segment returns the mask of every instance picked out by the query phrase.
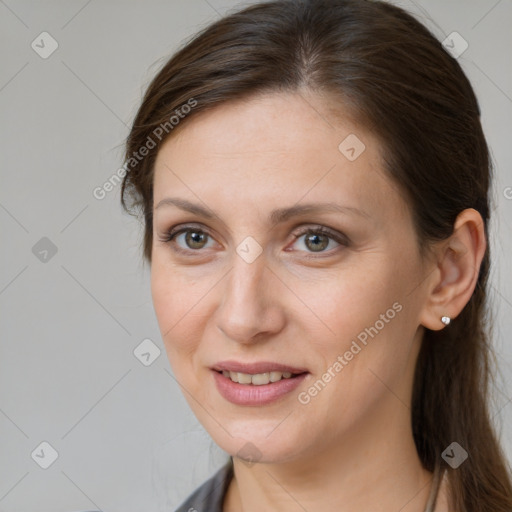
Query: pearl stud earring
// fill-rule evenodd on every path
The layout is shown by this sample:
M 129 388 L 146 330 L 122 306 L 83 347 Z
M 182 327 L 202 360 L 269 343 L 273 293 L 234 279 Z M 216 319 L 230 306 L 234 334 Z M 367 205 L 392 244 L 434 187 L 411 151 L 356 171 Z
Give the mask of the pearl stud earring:
M 441 319 L 442 323 L 447 326 L 448 325 L 450 324 L 451 320 L 451 318 L 446 316 L 443 316 Z

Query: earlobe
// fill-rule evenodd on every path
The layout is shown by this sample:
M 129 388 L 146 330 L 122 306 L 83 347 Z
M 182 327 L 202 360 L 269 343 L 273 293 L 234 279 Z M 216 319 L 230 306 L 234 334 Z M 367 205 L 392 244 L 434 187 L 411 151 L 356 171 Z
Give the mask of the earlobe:
M 456 321 L 456 318 L 471 298 L 477 282 L 480 267 L 487 246 L 482 216 L 475 209 L 466 209 L 457 216 L 453 233 L 448 239 L 441 242 L 437 251 L 438 257 L 434 264 L 437 268 L 437 272 L 431 272 L 435 277 L 435 281 L 430 281 L 425 304 L 420 317 L 420 323 L 425 327 L 432 330 L 439 330 L 444 328 L 452 321 Z

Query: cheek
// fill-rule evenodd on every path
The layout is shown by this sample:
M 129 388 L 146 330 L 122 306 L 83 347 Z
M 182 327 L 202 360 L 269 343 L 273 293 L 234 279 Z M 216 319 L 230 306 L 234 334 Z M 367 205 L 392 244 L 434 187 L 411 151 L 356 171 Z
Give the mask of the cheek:
M 204 303 L 205 295 L 208 288 L 206 281 L 187 279 L 183 274 L 165 264 L 160 255 L 155 254 L 152 262 L 151 273 L 151 290 L 153 305 L 159 326 L 162 338 L 169 356 L 184 357 L 194 351 L 199 339 L 197 333 L 201 326 L 198 316 Z
M 397 271 L 384 261 L 379 261 L 375 258 L 365 258 L 365 263 L 327 272 L 318 279 L 318 273 L 315 279 L 298 281 L 291 287 L 304 304 L 303 309 L 311 330 L 311 321 L 318 325 L 323 335 L 321 339 L 314 337 L 311 341 L 338 350 L 342 348 L 366 328 L 372 326 L 389 310 L 388 317 L 394 317 L 396 312 L 392 305 L 402 299 L 400 290 L 395 277 Z
M 407 282 L 406 275 L 411 269 L 383 260 L 372 265 L 367 262 L 359 268 L 353 267 L 348 271 L 317 282 L 313 288 L 304 283 L 300 295 L 308 298 L 307 304 L 312 311 L 318 312 L 318 316 L 322 321 L 322 336 L 311 336 L 312 350 L 318 354 L 322 354 L 315 377 L 333 381 L 332 392 L 338 398 L 340 393 L 345 396 L 344 403 L 362 403 L 365 399 L 365 392 L 378 393 L 379 378 L 386 382 L 390 382 L 405 370 L 410 352 L 410 346 L 414 332 L 413 325 L 407 318 L 414 313 L 406 297 L 407 292 L 403 283 Z M 331 379 L 324 372 L 329 369 L 337 376 Z M 318 291 L 307 294 L 308 289 Z M 396 275 L 401 275 L 402 279 L 396 279 Z

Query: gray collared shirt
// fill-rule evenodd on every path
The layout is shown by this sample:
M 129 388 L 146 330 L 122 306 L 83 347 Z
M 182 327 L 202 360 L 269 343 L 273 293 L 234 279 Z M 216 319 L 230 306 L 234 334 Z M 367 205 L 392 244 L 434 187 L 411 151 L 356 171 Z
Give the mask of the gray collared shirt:
M 197 489 L 177 508 L 175 512 L 222 512 L 223 502 L 228 487 L 233 475 L 233 463 L 231 457 L 228 462 L 223 466 L 208 480 Z
M 230 482 L 233 477 L 233 462 L 231 457 L 228 462 L 218 470 L 216 474 L 204 483 L 179 506 L 175 512 L 222 512 L 223 502 L 225 496 Z M 426 507 L 424 512 L 431 512 L 434 510 L 439 489 L 445 471 L 437 466 L 434 471 L 430 493 Z

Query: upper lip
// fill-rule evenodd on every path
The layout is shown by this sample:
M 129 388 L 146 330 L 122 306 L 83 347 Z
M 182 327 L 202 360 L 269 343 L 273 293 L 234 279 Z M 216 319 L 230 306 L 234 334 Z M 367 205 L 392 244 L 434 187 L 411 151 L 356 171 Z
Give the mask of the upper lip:
M 250 374 L 256 374 L 265 373 L 273 371 L 286 372 L 297 374 L 308 372 L 307 369 L 274 362 L 264 361 L 249 363 L 245 363 L 229 360 L 216 363 L 211 369 L 217 371 L 229 371 Z

